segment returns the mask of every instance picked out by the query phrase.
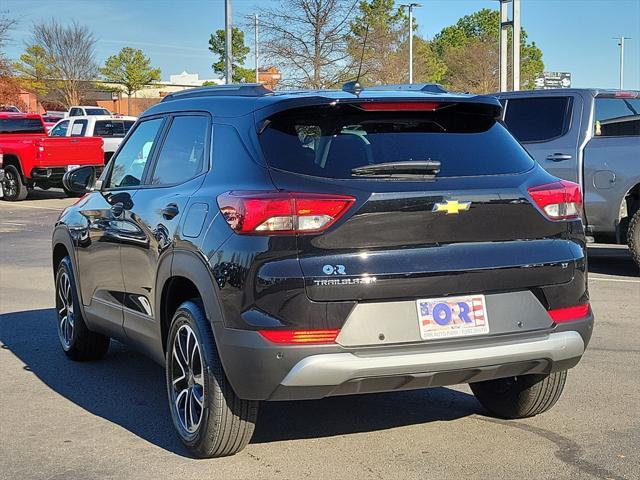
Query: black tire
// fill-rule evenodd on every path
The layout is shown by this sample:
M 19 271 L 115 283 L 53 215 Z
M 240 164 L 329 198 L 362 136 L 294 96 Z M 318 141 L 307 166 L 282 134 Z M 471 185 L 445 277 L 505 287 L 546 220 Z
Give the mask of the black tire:
M 632 258 L 638 267 L 640 267 L 640 209 L 635 212 L 628 225 L 627 236 L 627 242 Z
M 564 388 L 567 374 L 566 370 L 544 375 L 528 375 L 492 380 L 470 384 L 471 389 L 478 400 L 486 410 L 496 417 L 508 419 L 517 419 L 531 417 L 542 413 L 550 409 L 558 400 Z
M 196 300 L 183 302 L 174 315 L 168 337 L 166 360 L 166 378 L 168 397 L 173 423 L 179 438 L 195 457 L 212 458 L 232 455 L 243 449 L 251 439 L 257 418 L 258 402 L 241 399 L 234 392 L 225 375 L 210 326 L 200 302 Z M 194 337 L 197 341 L 198 355 L 195 356 Z M 189 353 L 185 356 L 181 356 L 180 346 Z M 179 367 L 184 363 L 187 369 Z M 190 364 L 186 357 L 191 358 Z
M 8 165 L 4 167 L 4 173 L 5 177 L 3 181 L 3 198 L 8 201 L 22 201 L 27 197 L 28 191 L 27 187 L 23 181 L 22 176 L 17 168 L 13 165 Z
M 66 355 L 73 360 L 80 361 L 98 360 L 107 353 L 110 342 L 110 337 L 90 331 L 87 327 L 82 316 L 80 305 L 75 286 L 75 280 L 71 261 L 68 256 L 61 260 L 56 273 L 56 285 L 55 289 L 56 303 L 57 329 L 60 343 Z

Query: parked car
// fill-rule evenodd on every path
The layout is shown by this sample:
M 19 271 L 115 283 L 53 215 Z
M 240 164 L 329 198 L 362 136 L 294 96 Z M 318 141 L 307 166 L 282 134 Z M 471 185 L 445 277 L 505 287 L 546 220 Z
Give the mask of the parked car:
M 16 106 L 10 105 L 0 105 L 0 112 L 15 113 L 21 113 L 21 111 Z
M 73 106 L 68 109 L 67 116 L 70 117 L 78 116 L 99 115 L 111 115 L 111 112 L 105 108 L 94 106 Z
M 4 173 L 3 164 L 3 154 L 1 149 L 0 151 L 0 198 L 4 197 L 3 190 Z
M 43 121 L 47 130 L 47 132 L 50 132 L 51 128 L 65 116 L 53 115 L 48 113 L 43 115 L 42 114 Z
M 501 93 L 496 95 L 504 105 L 504 121 L 514 135 L 540 164 L 553 175 L 580 184 L 584 195 L 584 218 L 587 234 L 592 236 L 598 241 L 627 244 L 636 263 L 640 266 L 640 91 L 584 89 L 557 89 Z
M 99 137 L 103 139 L 104 143 L 103 147 L 104 151 L 104 162 L 106 165 L 119 146 L 126 134 L 136 121 L 137 117 L 113 115 L 91 115 L 87 116 L 72 117 L 61 120 L 50 130 L 50 136 L 85 137 Z
M 41 115 L 32 114 L 0 113 L 0 147 L 3 153 L 4 178 L 3 182 L 4 200 L 17 201 L 25 199 L 29 189 L 37 186 L 41 188 L 62 187 L 62 176 L 67 170 L 86 165 L 103 166 L 102 138 L 49 138 Z M 65 189 L 68 195 L 73 193 Z
M 494 97 L 437 93 L 417 89 L 365 90 L 347 84 L 344 90 L 274 92 L 255 85 L 198 88 L 171 94 L 143 114 L 95 185 L 91 167 L 66 173 L 66 188 L 91 193 L 62 213 L 54 229 L 52 245 L 58 336 L 64 351 L 72 360 L 92 360 L 106 355 L 111 337 L 135 345 L 166 367 L 166 383 L 172 420 L 180 439 L 197 457 L 225 456 L 241 450 L 251 438 L 260 401 L 292 400 L 468 383 L 478 399 L 492 415 L 516 419 L 542 413 L 555 404 L 564 388 L 567 370 L 578 363 L 590 339 L 593 320 L 588 297 L 580 189 L 576 183 L 559 180 L 537 165 L 500 122 L 501 106 Z

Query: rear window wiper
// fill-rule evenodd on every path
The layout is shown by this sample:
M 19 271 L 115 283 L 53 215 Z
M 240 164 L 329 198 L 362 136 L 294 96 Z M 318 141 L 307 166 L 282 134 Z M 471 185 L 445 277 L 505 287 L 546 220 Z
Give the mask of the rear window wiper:
M 440 161 L 434 160 L 426 160 L 422 161 L 401 161 L 367 165 L 354 168 L 351 171 L 352 176 L 366 176 L 382 178 L 413 177 L 433 178 L 439 173 L 441 165 Z

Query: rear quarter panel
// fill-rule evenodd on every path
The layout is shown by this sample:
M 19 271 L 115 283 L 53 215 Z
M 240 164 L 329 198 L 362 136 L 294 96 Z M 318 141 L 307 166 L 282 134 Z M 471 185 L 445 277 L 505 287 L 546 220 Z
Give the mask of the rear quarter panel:
M 619 220 L 620 206 L 628 191 L 640 182 L 640 137 L 593 137 L 586 146 L 584 153 L 584 184 L 585 208 L 588 225 L 596 232 L 607 233 L 615 233 Z

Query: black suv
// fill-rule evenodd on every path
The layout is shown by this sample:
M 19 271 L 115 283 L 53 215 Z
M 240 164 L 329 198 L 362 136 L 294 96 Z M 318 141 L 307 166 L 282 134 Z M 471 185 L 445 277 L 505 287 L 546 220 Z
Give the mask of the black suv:
M 61 214 L 52 237 L 59 340 L 71 360 L 91 360 L 105 355 L 111 337 L 134 345 L 165 366 L 169 407 L 178 436 L 197 457 L 225 456 L 239 452 L 251 438 L 260 401 L 306 399 L 467 383 L 490 414 L 508 419 L 537 415 L 553 406 L 563 390 L 567 370 L 578 363 L 590 338 L 594 320 L 588 300 L 581 194 L 578 185 L 555 178 L 538 166 L 500 122 L 501 105 L 494 97 L 439 93 L 429 86 L 284 92 L 273 92 L 255 84 L 193 89 L 171 95 L 145 113 L 133 127 L 99 180 L 94 181 L 89 166 L 67 173 L 64 184 L 72 191 L 91 191 Z

